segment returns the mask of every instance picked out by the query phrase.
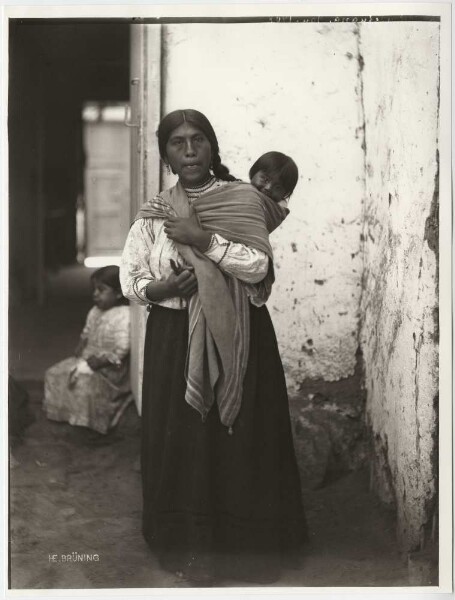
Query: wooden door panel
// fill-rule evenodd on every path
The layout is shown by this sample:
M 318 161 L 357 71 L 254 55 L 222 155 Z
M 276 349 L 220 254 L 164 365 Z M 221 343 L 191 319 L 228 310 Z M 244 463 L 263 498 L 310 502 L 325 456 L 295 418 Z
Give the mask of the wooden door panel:
M 128 232 L 130 215 L 129 150 L 128 130 L 123 123 L 96 121 L 84 124 L 84 140 L 86 155 L 85 184 L 85 197 L 87 224 L 86 237 L 86 255 L 91 256 L 120 256 Z

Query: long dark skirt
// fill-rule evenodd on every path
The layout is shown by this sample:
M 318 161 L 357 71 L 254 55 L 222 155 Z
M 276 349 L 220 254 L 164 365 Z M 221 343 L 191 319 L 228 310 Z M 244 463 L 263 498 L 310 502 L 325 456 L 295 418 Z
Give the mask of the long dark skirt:
M 249 573 L 265 570 L 270 576 L 280 564 L 292 562 L 301 554 L 302 545 L 306 538 L 306 526 L 301 497 L 299 477 L 293 444 L 285 379 L 274 330 L 266 307 L 258 308 L 251 306 L 250 315 L 251 330 L 249 360 L 245 378 L 242 405 L 231 435 L 221 423 L 216 405 L 211 410 L 205 423 L 197 411 L 185 402 L 184 368 L 187 346 L 188 314 L 186 310 L 173 310 L 154 305 L 148 319 L 145 345 L 142 416 L 143 534 L 152 550 L 158 554 L 163 567 L 172 570 L 186 570 L 190 567 L 212 568 L 236 572 L 237 576 L 241 567 Z

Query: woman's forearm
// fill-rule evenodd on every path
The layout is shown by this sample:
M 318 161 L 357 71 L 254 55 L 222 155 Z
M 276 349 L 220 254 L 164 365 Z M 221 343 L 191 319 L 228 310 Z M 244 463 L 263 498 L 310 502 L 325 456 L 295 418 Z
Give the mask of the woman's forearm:
M 145 294 L 145 290 L 148 283 L 155 279 L 150 270 L 149 259 L 154 240 L 153 219 L 140 219 L 134 222 L 128 234 L 122 254 L 119 273 L 123 295 L 129 300 L 135 303 L 146 306 L 149 302 Z
M 211 243 L 212 238 L 212 234 L 207 231 L 201 229 L 195 237 L 194 236 L 193 245 L 198 248 L 201 252 L 205 252 L 207 250 Z
M 233 276 L 242 281 L 252 284 L 259 283 L 266 276 L 269 266 L 269 259 L 266 253 L 241 243 L 230 242 L 218 234 L 215 234 L 210 245 L 205 252 L 205 255 L 218 265 L 218 267 L 226 273 Z
M 151 301 L 160 301 L 171 297 L 176 295 L 171 289 L 169 283 L 166 281 L 151 281 L 147 284 L 145 293 L 146 297 Z

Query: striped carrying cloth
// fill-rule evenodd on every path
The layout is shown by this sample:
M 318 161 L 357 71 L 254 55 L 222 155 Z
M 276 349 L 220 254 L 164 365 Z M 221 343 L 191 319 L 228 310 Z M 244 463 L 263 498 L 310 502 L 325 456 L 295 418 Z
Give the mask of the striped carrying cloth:
M 241 281 L 225 274 L 209 259 L 195 248 L 176 242 L 177 249 L 187 264 L 192 266 L 198 282 L 198 291 L 189 299 L 189 336 L 185 375 L 187 383 L 185 400 L 205 418 L 216 399 L 221 421 L 230 431 L 240 409 L 243 389 L 243 381 L 248 361 L 249 341 L 249 304 L 246 291 Z M 274 279 L 272 250 L 268 238 L 269 232 L 276 228 L 286 216 L 288 211 L 275 203 L 248 183 L 233 182 L 211 190 L 197 198 L 191 206 L 183 186 L 179 183 L 145 204 L 137 214 L 136 219 L 149 217 L 164 218 L 171 214 L 181 217 L 189 217 L 194 209 L 203 228 L 213 233 L 218 233 L 230 241 L 243 243 L 266 253 L 270 259 L 268 272 L 264 280 L 257 284 L 257 296 L 266 301 L 270 294 Z

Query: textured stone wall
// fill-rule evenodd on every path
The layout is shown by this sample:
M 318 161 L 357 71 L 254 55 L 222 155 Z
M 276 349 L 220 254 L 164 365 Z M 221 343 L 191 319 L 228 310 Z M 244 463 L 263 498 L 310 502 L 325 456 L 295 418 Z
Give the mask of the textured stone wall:
M 300 180 L 290 203 L 291 215 L 271 237 L 275 253 L 276 283 L 268 305 L 275 326 L 290 389 L 297 389 L 302 381 L 309 379 L 337 380 L 354 374 L 358 341 L 359 305 L 362 262 L 360 248 L 364 164 L 357 35 L 354 24 L 282 23 L 266 24 L 190 25 L 164 26 L 163 61 L 163 114 L 178 108 L 198 108 L 210 118 L 219 139 L 222 159 L 236 176 L 247 179 L 249 167 L 265 151 L 278 150 L 293 156 L 300 169 Z
M 439 27 L 437 23 L 363 23 L 360 28 L 360 47 L 363 60 L 363 103 L 365 114 L 366 179 L 364 292 L 362 302 L 363 319 L 361 336 L 365 367 L 368 420 L 374 442 L 374 488 L 386 502 L 396 505 L 398 517 L 398 534 L 403 548 L 409 550 L 421 549 L 428 540 L 435 508 L 437 481 L 438 329 L 437 317 L 438 203 L 438 75 Z

